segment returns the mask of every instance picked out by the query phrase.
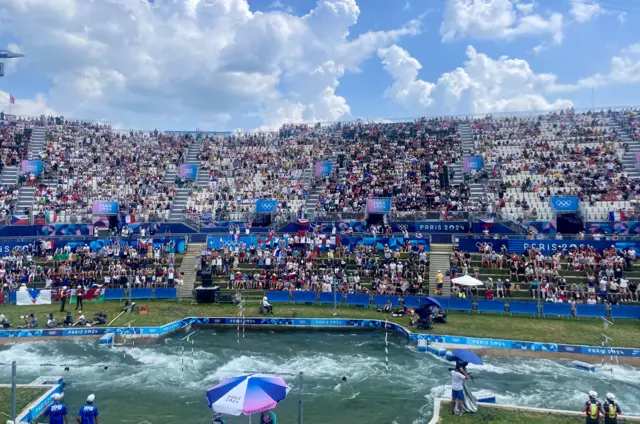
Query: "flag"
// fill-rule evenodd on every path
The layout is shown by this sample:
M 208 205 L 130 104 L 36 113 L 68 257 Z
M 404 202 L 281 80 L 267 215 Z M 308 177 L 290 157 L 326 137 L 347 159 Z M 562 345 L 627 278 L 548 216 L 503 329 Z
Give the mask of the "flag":
M 26 225 L 30 224 L 30 221 L 29 216 L 25 215 L 13 215 L 11 221 L 12 225 Z
M 620 222 L 625 220 L 624 213 L 623 211 L 613 212 L 615 211 L 610 211 L 609 214 L 609 220 L 615 222 Z
M 10 95 L 10 104 L 15 104 L 15 99 L 13 95 L 11 93 Z
M 136 222 L 135 217 L 135 215 L 126 215 L 125 218 L 125 222 L 128 224 L 134 224 Z
M 48 210 L 46 211 L 45 212 L 45 221 L 48 223 L 55 223 L 57 220 L 57 214 L 54 212 L 56 211 Z

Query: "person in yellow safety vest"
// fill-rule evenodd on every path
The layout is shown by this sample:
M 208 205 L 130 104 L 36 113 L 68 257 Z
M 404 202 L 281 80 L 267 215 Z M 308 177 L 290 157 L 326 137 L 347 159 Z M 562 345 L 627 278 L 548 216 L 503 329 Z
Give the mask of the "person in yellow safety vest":
M 611 393 L 606 393 L 606 400 L 603 406 L 605 420 L 605 424 L 618 424 L 617 416 L 621 414 L 621 410 L 619 406 L 615 401 L 615 395 Z
M 589 398 L 582 410 L 582 412 L 586 413 L 586 424 L 599 424 L 600 420 L 600 416 L 603 412 L 601 403 L 597 398 L 598 394 L 594 391 L 589 391 Z
M 466 298 L 466 293 L 462 290 L 461 289 L 458 293 L 458 297 L 461 298 Z
M 440 295 L 443 287 L 444 277 L 444 275 L 439 269 L 436 276 L 436 286 L 435 295 Z

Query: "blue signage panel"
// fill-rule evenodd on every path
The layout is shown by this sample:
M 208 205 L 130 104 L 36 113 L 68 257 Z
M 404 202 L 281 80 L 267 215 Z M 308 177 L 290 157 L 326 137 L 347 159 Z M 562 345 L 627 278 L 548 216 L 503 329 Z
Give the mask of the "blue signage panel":
M 566 212 L 577 211 L 579 208 L 579 198 L 575 196 L 570 197 L 551 197 L 550 199 L 551 207 L 556 211 L 568 211 Z
M 94 201 L 92 205 L 92 213 L 95 215 L 117 215 L 119 212 L 119 202 L 115 201 Z
M 277 208 L 277 200 L 257 200 L 256 203 L 256 212 L 259 213 L 275 213 Z
M 317 161 L 315 164 L 315 176 L 325 176 L 330 175 L 332 171 L 333 163 L 331 162 L 325 162 Z
M 21 163 L 21 170 L 23 174 L 28 174 L 32 173 L 36 176 L 41 176 L 43 169 L 43 160 L 23 160 Z
M 372 199 L 367 199 L 367 211 L 370 213 L 385 213 L 390 212 L 391 208 L 391 198 L 376 198 Z
M 483 167 L 483 161 L 482 157 L 478 156 L 474 156 L 472 157 L 467 157 L 463 159 L 463 172 L 468 173 L 472 170 L 481 170 Z
M 501 239 L 493 239 L 461 238 L 459 241 L 459 248 L 464 251 L 477 252 L 482 247 L 487 245 L 493 248 L 493 250 L 501 250 L 503 246 L 507 246 L 509 252 L 519 254 L 525 252 L 529 247 L 533 247 L 547 253 L 551 253 L 557 250 L 563 251 L 573 249 L 578 249 L 581 245 L 587 247 L 592 247 L 598 250 L 608 249 L 613 245 L 616 249 L 620 249 L 633 247 L 639 250 L 640 246 L 640 241 L 618 241 L 602 240 L 598 241 L 590 240 L 551 240 L 543 239 L 539 240 L 517 239 L 511 239 L 507 240 Z
M 458 244 L 460 250 L 468 252 L 478 252 L 483 249 L 487 246 L 491 247 L 495 251 L 500 251 L 504 245 L 505 246 L 509 247 L 509 240 L 480 239 L 476 238 L 460 238 Z
M 180 164 L 179 174 L 182 179 L 189 180 L 195 180 L 197 176 L 198 169 L 196 164 L 182 164 L 181 166 Z

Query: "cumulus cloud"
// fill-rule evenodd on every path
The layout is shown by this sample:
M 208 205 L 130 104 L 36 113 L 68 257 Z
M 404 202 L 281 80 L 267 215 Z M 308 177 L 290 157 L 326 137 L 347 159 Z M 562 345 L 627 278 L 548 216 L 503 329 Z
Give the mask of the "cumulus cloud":
M 527 36 L 550 36 L 554 44 L 562 43 L 563 38 L 563 16 L 559 13 L 551 13 L 547 17 L 533 13 L 535 3 L 516 0 L 446 0 L 444 19 L 440 28 L 440 33 L 443 42 L 464 38 L 513 40 L 518 37 Z
M 640 82 L 640 43 L 636 43 L 622 49 L 620 54 L 612 57 L 610 64 L 609 72 L 604 74 L 598 73 L 582 79 L 578 81 L 578 86 L 582 88 L 594 88 L 612 85 L 627 84 L 634 84 Z
M 285 3 L 274 1 L 267 12 L 252 12 L 247 0 L 119 0 L 90 2 L 83 0 L 6 0 L 0 3 L 0 31 L 20 40 L 20 45 L 29 52 L 29 66 L 45 74 L 52 84 L 47 100 L 52 107 L 68 116 L 105 117 L 129 127 L 168 127 L 187 115 L 190 122 L 223 122 L 232 114 L 252 112 L 271 128 L 295 120 L 336 120 L 350 113 L 346 99 L 336 93 L 340 78 L 347 72 L 357 72 L 361 64 L 381 48 L 387 47 L 400 39 L 420 32 L 419 22 L 413 21 L 396 30 L 361 33 L 357 38 L 349 37 L 351 27 L 357 23 L 360 10 L 355 0 L 318 0 L 317 5 L 304 16 L 295 16 L 288 12 Z
M 385 94 L 415 114 L 420 114 L 435 102 L 442 103 L 454 111 L 462 111 L 472 113 L 509 112 L 518 111 L 537 111 L 567 108 L 573 105 L 570 100 L 562 99 L 549 100 L 546 96 L 565 91 L 570 91 L 575 88 L 557 84 L 557 76 L 547 73 L 534 73 L 527 61 L 502 56 L 495 60 L 469 46 L 466 51 L 467 59 L 464 66 L 443 74 L 436 83 L 421 80 L 418 76 L 421 64 L 405 50 L 396 45 L 388 48 L 379 50 L 378 54 L 386 71 L 390 74 L 393 82 Z
M 600 4 L 596 3 L 588 3 L 576 0 L 571 2 L 571 7 L 570 11 L 571 15 L 575 18 L 577 22 L 582 23 L 587 22 L 601 14 L 602 10 Z
M 0 90 L 0 111 L 10 112 L 12 114 L 17 114 L 23 116 L 39 116 L 43 114 L 46 115 L 58 115 L 56 111 L 50 108 L 46 104 L 46 99 L 45 95 L 40 93 L 36 95 L 34 99 L 29 99 L 17 98 L 14 94 L 15 104 L 10 104 L 10 93 Z

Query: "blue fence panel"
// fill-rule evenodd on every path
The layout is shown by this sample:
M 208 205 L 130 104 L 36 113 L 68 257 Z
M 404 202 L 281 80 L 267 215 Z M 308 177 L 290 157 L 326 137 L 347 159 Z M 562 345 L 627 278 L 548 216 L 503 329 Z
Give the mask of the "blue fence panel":
M 319 296 L 319 302 L 322 304 L 333 304 L 334 302 L 334 293 L 332 292 L 321 292 Z M 335 294 L 335 301 L 340 305 L 343 301 L 343 294 L 339 292 Z
M 640 306 L 627 306 L 611 305 L 611 317 L 615 319 L 640 319 Z
M 366 294 L 347 294 L 347 305 L 364 306 L 370 306 L 370 295 Z
M 290 295 L 289 291 L 271 291 L 267 293 L 268 302 L 273 303 L 285 303 L 290 301 Z
M 125 298 L 125 293 L 124 289 L 120 288 L 108 288 L 110 289 L 105 289 L 104 294 L 104 299 L 107 300 L 121 300 Z
M 398 296 L 390 295 L 374 295 L 374 306 L 379 307 L 386 305 L 387 301 L 390 300 L 393 307 L 395 308 L 398 306 L 399 302 L 399 298 Z
M 177 289 L 175 288 L 156 288 L 155 291 L 155 298 L 160 299 L 173 299 L 177 298 Z
M 294 302 L 303 303 L 314 303 L 316 300 L 316 292 L 310 291 L 295 291 L 293 294 L 293 300 Z
M 403 299 L 404 305 L 408 308 L 419 308 L 421 303 L 421 297 L 419 296 L 405 296 Z
M 448 307 L 443 304 L 443 308 L 450 310 L 461 311 L 472 311 L 473 307 L 473 303 L 471 299 L 457 298 L 451 298 L 448 302 Z
M 152 299 L 153 297 L 153 289 L 149 288 L 134 288 L 132 289 L 131 290 L 131 299 Z
M 571 305 L 567 304 L 545 303 L 543 306 L 543 315 L 565 316 L 568 317 L 572 316 L 571 311 Z
M 431 298 L 436 300 L 441 304 L 442 308 L 442 309 L 446 310 L 449 309 L 449 301 L 452 300 L 457 300 L 452 298 L 439 296 L 431 296 Z
M 509 312 L 512 314 L 538 315 L 538 305 L 536 302 L 518 301 L 509 301 Z
M 598 305 L 578 304 L 576 307 L 576 317 L 595 317 L 597 318 L 602 317 L 606 317 L 606 305 L 602 304 Z
M 477 303 L 478 312 L 492 312 L 505 313 L 505 302 L 497 300 L 488 300 L 480 299 Z

